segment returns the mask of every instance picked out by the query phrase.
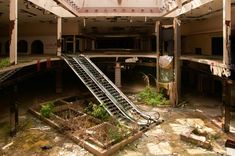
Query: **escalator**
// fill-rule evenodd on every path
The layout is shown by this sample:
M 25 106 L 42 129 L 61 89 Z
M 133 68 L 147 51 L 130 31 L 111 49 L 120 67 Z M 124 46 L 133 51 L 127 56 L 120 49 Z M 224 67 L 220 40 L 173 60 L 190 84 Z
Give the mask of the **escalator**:
M 160 123 L 159 116 L 158 112 L 155 117 L 148 115 L 139 110 L 113 83 L 112 81 L 108 79 L 96 65 L 89 59 L 83 55 L 75 56 L 63 55 L 63 57 L 66 62 L 86 86 L 95 97 L 104 107 L 110 115 L 114 117 L 121 122 L 128 125 L 130 123 L 135 123 L 142 127 L 147 127 L 153 124 Z

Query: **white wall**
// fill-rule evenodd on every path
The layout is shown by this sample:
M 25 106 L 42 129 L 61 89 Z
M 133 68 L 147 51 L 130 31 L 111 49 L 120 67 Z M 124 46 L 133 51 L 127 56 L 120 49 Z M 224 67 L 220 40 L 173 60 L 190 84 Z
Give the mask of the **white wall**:
M 32 37 L 34 36 L 20 36 L 22 37 L 18 37 L 18 41 L 23 40 L 27 41 L 28 45 L 28 52 L 24 54 L 31 54 L 31 44 L 34 42 L 32 41 L 38 40 L 42 41 L 44 46 L 44 54 L 56 54 L 57 48 L 57 41 L 56 36 L 38 36 Z M 5 54 L 5 44 L 8 40 L 8 38 L 4 37 L 2 38 L 0 38 L 0 42 L 2 43 L 2 53 Z
M 205 19 L 206 20 L 197 21 L 189 22 L 191 23 L 182 24 L 182 35 L 184 36 L 182 42 L 182 53 L 194 53 L 196 47 L 197 48 L 201 48 L 202 50 L 202 54 L 207 55 L 211 55 L 212 53 L 211 37 L 221 37 L 223 36 L 222 31 L 222 13 L 221 11 L 218 15 Z M 233 6 L 232 13 L 232 30 L 235 30 L 235 9 Z
M 57 49 L 57 37 L 56 39 L 57 31 L 57 24 L 55 23 L 49 24 L 51 23 L 33 23 L 31 24 L 19 24 L 18 29 L 18 41 L 21 40 L 26 40 L 28 43 L 28 53 L 26 54 L 31 54 L 31 45 L 34 40 L 40 40 L 43 42 L 44 48 L 44 54 L 56 54 Z M 68 20 L 67 22 L 63 22 L 62 29 L 62 34 L 65 35 L 78 35 L 80 31 L 79 26 L 77 21 Z M 1 50 L 4 55 L 5 52 L 5 43 L 9 40 L 8 37 L 8 33 L 9 29 L 7 25 L 0 30 L 0 41 L 2 44 L 2 48 Z

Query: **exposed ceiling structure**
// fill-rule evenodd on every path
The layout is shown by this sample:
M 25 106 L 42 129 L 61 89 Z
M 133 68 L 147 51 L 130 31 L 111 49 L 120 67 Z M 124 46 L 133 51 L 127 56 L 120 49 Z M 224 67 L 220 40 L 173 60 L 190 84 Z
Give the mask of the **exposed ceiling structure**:
M 183 21 L 203 19 L 219 14 L 222 14 L 222 0 L 95 0 L 24 0 L 18 0 L 19 8 L 18 12 L 19 16 L 19 24 L 42 23 L 56 24 L 56 16 L 67 17 L 62 19 L 64 23 L 78 23 L 80 29 L 88 33 L 92 33 L 103 34 L 112 32 L 114 34 L 126 33 L 131 34 L 147 34 L 154 33 L 154 28 L 156 20 L 160 20 L 165 24 L 171 24 L 172 22 L 171 18 L 178 15 Z M 9 0 L 0 0 L 0 4 L 1 8 L 0 13 L 0 27 L 3 25 L 7 25 L 9 21 Z M 235 0 L 232 0 L 233 7 L 234 6 Z
M 30 5 L 30 2 L 54 14 L 57 16 L 62 17 L 75 17 L 75 15 L 74 15 L 70 12 L 57 4 L 55 1 L 51 0 L 27 0 L 29 1 L 25 1 L 25 5 L 28 6 L 26 5 Z

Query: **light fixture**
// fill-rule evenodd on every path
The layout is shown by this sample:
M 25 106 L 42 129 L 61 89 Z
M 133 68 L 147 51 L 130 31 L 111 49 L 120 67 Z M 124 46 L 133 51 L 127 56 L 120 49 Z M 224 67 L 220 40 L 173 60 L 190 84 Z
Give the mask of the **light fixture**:
M 147 18 L 146 15 L 144 21 L 147 22 Z

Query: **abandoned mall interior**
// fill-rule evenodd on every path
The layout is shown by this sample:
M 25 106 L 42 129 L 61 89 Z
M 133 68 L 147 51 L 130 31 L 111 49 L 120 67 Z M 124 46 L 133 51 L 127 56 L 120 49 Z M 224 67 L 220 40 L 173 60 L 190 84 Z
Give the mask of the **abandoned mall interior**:
M 92 155 L 105 156 L 111 155 L 118 156 L 188 155 L 235 155 L 235 0 L 0 0 L 0 155 L 35 155 L 88 156 Z

